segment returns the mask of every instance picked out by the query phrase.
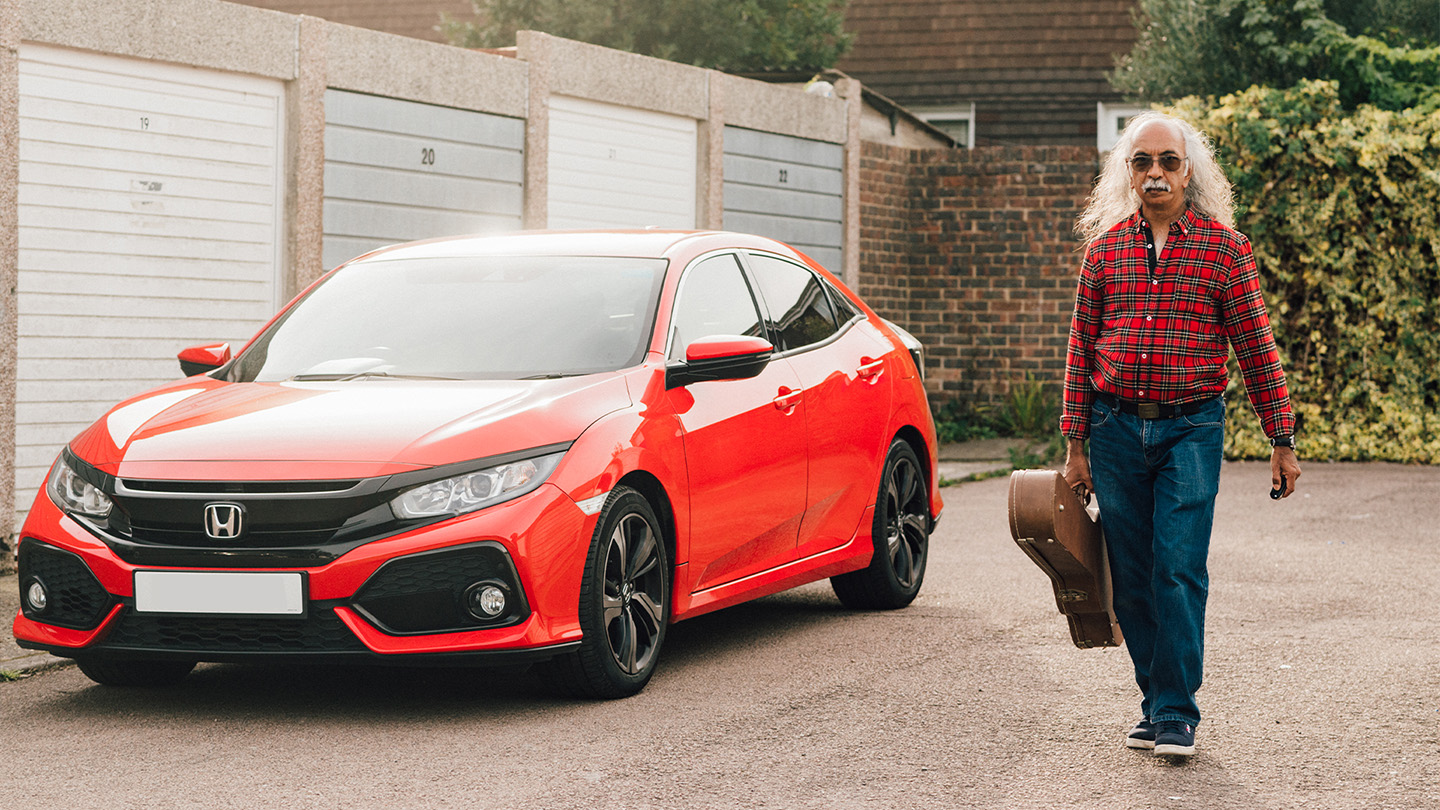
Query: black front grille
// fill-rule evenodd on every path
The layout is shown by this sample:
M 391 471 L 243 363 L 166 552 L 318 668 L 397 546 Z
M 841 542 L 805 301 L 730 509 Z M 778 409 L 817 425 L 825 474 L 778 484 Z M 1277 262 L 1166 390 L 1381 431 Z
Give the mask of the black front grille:
M 354 605 L 367 617 L 387 632 L 394 634 L 432 633 L 504 626 L 518 622 L 529 613 L 513 564 L 500 544 L 485 542 L 463 547 L 411 555 L 392 560 L 382 565 L 357 592 Z M 482 620 L 465 609 L 465 596 L 469 587 L 482 582 L 498 584 L 507 592 L 507 609 L 494 619 Z
M 367 650 L 332 610 L 312 607 L 311 615 L 303 619 L 268 619 L 165 616 L 142 614 L 128 609 L 118 618 L 103 644 L 106 649 L 122 648 L 198 654 L 217 653 L 240 654 L 358 652 Z
M 18 556 L 19 582 L 22 598 L 22 609 L 26 617 L 46 624 L 73 629 L 90 630 L 98 626 L 113 604 L 113 597 L 106 591 L 80 557 L 70 552 L 27 538 L 20 543 Z M 31 583 L 37 580 L 42 584 L 48 597 L 46 608 L 42 611 L 33 610 L 24 596 Z

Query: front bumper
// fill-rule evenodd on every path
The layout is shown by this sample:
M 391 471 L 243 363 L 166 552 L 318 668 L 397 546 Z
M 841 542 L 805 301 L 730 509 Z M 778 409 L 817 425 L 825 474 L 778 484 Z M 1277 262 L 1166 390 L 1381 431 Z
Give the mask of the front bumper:
M 146 613 L 136 610 L 133 574 L 138 570 L 182 570 L 129 564 L 90 531 L 58 510 L 41 492 L 21 534 L 21 592 L 34 579 L 41 579 L 52 598 L 44 611 L 36 612 L 26 602 L 14 622 L 14 634 L 20 646 L 66 657 L 87 656 L 169 658 L 224 662 L 298 658 L 412 664 L 493 664 L 548 659 L 579 644 L 578 597 L 585 555 L 596 517 L 586 515 L 560 489 L 548 484 L 523 497 L 477 512 L 362 545 L 318 568 L 222 569 L 228 573 L 250 570 L 301 572 L 307 586 L 303 617 L 255 617 Z M 506 610 L 494 620 L 480 621 L 465 612 L 463 602 L 467 587 L 479 581 L 495 583 L 509 594 Z

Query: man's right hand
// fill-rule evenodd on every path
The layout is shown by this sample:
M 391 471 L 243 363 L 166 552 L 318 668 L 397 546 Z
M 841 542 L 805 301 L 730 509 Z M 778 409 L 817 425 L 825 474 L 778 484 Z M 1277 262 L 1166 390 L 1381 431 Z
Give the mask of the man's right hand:
M 1084 440 L 1070 438 L 1067 442 L 1067 451 L 1063 475 L 1068 485 L 1084 500 L 1088 501 L 1089 496 L 1094 490 Z

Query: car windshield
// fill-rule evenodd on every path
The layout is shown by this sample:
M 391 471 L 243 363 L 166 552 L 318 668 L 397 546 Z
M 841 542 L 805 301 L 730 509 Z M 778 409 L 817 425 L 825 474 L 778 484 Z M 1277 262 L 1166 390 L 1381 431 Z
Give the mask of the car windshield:
M 239 356 L 227 379 L 236 381 L 333 380 L 397 377 L 465 379 L 528 379 L 611 371 L 638 364 L 646 350 L 666 264 L 664 259 L 597 257 L 503 257 L 374 259 L 346 266 L 314 289 Z

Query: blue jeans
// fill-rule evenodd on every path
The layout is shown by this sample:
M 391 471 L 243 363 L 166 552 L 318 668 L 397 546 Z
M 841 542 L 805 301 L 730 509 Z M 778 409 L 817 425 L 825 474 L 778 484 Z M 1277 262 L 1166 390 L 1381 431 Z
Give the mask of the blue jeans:
M 1154 723 L 1178 720 L 1197 726 L 1201 717 L 1194 697 L 1202 682 L 1205 607 L 1208 593 L 1207 558 L 1223 451 L 1225 406 L 1219 397 L 1195 414 L 1168 419 L 1145 419 L 1120 412 L 1097 400 L 1092 409 L 1089 458 L 1108 548 L 1114 588 L 1114 608 L 1135 668 L 1136 681 L 1143 695 L 1142 713 Z

